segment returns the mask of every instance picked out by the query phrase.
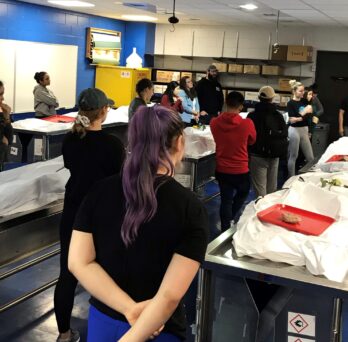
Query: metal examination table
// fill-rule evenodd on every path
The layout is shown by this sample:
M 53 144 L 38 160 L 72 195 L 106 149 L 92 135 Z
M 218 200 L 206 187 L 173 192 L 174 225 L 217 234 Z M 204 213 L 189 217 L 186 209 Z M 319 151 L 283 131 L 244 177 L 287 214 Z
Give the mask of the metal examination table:
M 11 146 L 10 157 L 9 155 L 10 161 L 21 162 L 34 162 L 52 159 L 61 155 L 61 147 L 65 134 L 71 130 L 69 129 L 63 129 L 49 132 L 14 128 L 14 142 Z M 125 144 L 127 140 L 127 135 L 128 123 L 120 122 L 103 124 L 102 129 L 108 133 L 116 136 Z
M 247 257 L 238 258 L 235 253 L 231 244 L 233 232 L 231 228 L 210 243 L 207 250 L 206 257 L 199 274 L 199 285 L 197 301 L 196 342 L 330 342 L 337 342 L 342 341 L 341 325 L 341 313 L 342 301 L 348 299 L 348 282 L 340 283 L 331 281 L 323 277 L 310 274 L 304 267 L 295 266 Z

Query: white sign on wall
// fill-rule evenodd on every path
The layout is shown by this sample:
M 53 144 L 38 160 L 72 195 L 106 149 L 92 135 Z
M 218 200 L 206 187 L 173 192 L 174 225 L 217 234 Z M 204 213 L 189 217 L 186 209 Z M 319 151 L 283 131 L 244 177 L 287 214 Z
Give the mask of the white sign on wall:
M 315 316 L 302 314 L 300 313 L 288 312 L 288 332 L 303 335 L 311 336 L 315 337 Z
M 315 342 L 315 340 L 310 340 L 305 338 L 292 336 L 288 336 L 288 342 Z

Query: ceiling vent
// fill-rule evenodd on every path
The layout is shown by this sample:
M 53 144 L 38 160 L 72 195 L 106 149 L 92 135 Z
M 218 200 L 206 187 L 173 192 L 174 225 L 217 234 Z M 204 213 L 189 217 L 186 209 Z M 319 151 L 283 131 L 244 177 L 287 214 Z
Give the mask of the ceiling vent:
M 145 3 L 131 3 L 124 2 L 123 4 L 124 6 L 133 8 L 153 13 L 157 13 L 156 8 L 156 6 L 151 4 Z

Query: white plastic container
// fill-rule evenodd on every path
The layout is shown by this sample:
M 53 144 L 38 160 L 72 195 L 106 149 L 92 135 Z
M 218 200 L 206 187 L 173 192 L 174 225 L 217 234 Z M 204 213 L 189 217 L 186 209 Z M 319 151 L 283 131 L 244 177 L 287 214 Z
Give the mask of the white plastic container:
M 131 55 L 126 59 L 126 66 L 130 68 L 142 68 L 142 58 L 136 53 L 136 49 L 137 48 L 133 47 L 133 51 Z

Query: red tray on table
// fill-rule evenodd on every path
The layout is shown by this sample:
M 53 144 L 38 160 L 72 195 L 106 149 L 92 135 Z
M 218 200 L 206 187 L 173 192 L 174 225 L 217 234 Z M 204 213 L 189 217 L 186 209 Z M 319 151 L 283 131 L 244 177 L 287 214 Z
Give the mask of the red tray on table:
M 333 155 L 332 157 L 328 159 L 325 163 L 334 162 L 340 161 L 345 162 L 344 160 L 340 160 L 344 158 L 342 157 L 347 157 L 348 159 L 348 155 Z M 348 161 L 348 160 L 346 161 L 347 163 Z
M 75 118 L 73 117 L 58 115 L 54 115 L 47 117 L 41 119 L 43 120 L 56 123 L 67 123 L 74 122 L 75 120 Z
M 313 235 L 317 236 L 323 233 L 323 232 L 336 220 L 330 217 L 312 212 L 294 207 L 287 205 L 280 204 L 276 204 L 264 210 L 257 213 L 257 217 L 264 222 L 269 223 L 283 227 L 289 230 L 297 232 L 308 235 Z M 289 213 L 294 214 L 300 217 L 301 221 L 295 224 L 284 222 L 282 219 L 282 213 Z

